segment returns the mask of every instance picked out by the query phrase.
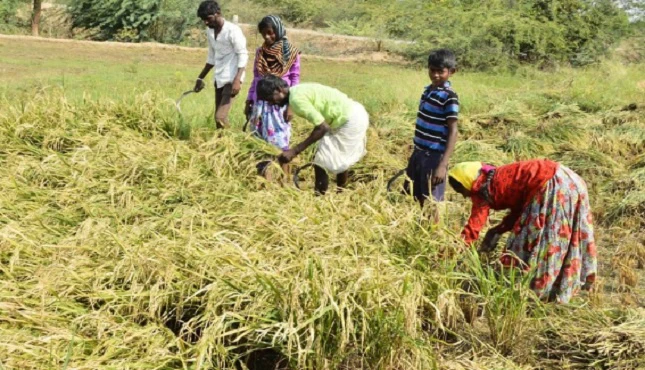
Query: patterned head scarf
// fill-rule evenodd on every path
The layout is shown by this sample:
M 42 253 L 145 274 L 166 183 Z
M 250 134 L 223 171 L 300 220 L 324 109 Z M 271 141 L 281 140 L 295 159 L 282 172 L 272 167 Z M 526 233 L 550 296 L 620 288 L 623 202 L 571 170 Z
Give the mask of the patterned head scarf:
M 471 191 L 474 183 L 477 179 L 483 166 L 482 162 L 463 162 L 455 165 L 449 172 L 449 177 L 453 178 L 461 184 L 466 190 Z
M 261 23 L 270 24 L 272 27 L 276 36 L 276 41 L 270 46 L 263 45 L 257 55 L 256 62 L 258 71 L 261 76 L 272 75 L 279 77 L 283 76 L 289 71 L 296 59 L 300 51 L 291 45 L 286 36 L 286 30 L 279 16 L 269 15 L 262 19 Z

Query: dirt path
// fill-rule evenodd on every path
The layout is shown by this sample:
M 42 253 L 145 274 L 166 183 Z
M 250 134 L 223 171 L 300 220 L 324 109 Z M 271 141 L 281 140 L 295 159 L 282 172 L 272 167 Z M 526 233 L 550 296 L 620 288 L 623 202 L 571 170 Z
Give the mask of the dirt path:
M 98 45 L 127 48 L 156 48 L 174 50 L 199 51 L 203 51 L 203 48 L 181 46 L 177 45 L 157 43 L 153 42 L 133 43 L 106 41 L 95 41 L 81 40 L 65 39 L 29 36 L 23 35 L 10 35 L 0 34 L 0 40 L 4 39 L 9 40 L 18 40 L 39 41 L 57 43 L 66 43 L 78 45 Z
M 405 60 L 399 55 L 387 51 L 413 42 L 402 40 L 378 39 L 369 37 L 342 35 L 307 29 L 292 28 L 288 27 L 288 33 L 291 41 L 300 48 L 305 58 L 312 59 L 340 61 L 365 61 L 374 62 L 401 63 L 405 64 Z M 187 44 L 192 46 L 182 46 L 170 44 L 163 44 L 154 42 L 138 43 L 108 42 L 101 42 L 101 44 L 111 46 L 119 46 L 129 48 L 161 48 L 173 50 L 204 50 L 200 45 L 205 45 L 206 41 L 202 27 L 190 30 L 186 40 Z M 247 38 L 249 50 L 252 50 L 261 44 L 262 40 L 259 35 L 254 24 L 239 23 Z M 54 38 L 41 38 L 48 41 L 82 43 L 92 41 L 71 39 L 64 38 L 71 36 L 59 32 L 53 37 L 62 37 L 62 39 Z M 44 1 L 42 5 L 44 11 L 53 12 L 64 12 L 64 5 Z M 64 19 L 57 24 L 52 28 L 59 29 L 67 29 L 69 26 Z M 0 39 L 4 37 L 26 37 L 24 36 L 10 36 L 0 35 Z
M 362 36 L 354 36 L 338 34 L 328 33 L 314 30 L 294 28 L 289 27 L 288 32 L 294 35 L 302 35 L 322 37 L 332 37 L 352 41 L 375 42 L 374 38 Z M 60 8 L 64 9 L 65 5 L 46 2 L 42 2 L 42 9 L 44 10 Z M 414 42 L 405 40 L 384 39 L 380 41 L 395 44 L 411 44 Z M 255 24 L 239 23 L 240 27 L 255 29 Z
M 287 29 L 290 35 L 303 35 L 321 37 L 331 37 L 340 39 L 344 40 L 370 42 L 374 42 L 378 39 L 372 37 L 356 36 L 345 35 L 339 34 L 330 33 L 307 29 L 289 28 Z M 413 41 L 404 40 L 386 39 L 380 40 L 387 43 L 396 44 L 413 44 Z M 239 25 L 242 27 L 246 27 L 255 29 L 256 25 L 241 23 Z
M 194 52 L 204 52 L 204 48 L 200 47 L 191 47 L 172 44 L 165 44 L 153 42 L 132 43 L 109 41 L 92 41 L 28 36 L 24 35 L 8 35 L 0 34 L 0 40 L 24 40 L 57 43 L 67 43 L 77 45 L 98 45 L 112 47 L 139 49 L 161 49 Z M 405 60 L 399 56 L 385 52 L 380 52 L 365 50 L 360 50 L 345 54 L 341 53 L 337 56 L 324 56 L 303 52 L 303 58 L 311 60 L 324 60 L 353 62 L 360 61 L 379 62 L 405 64 Z M 335 39 L 334 46 L 338 43 L 342 43 L 342 37 L 333 35 L 328 36 Z M 321 43 L 325 43 L 325 40 L 320 40 Z

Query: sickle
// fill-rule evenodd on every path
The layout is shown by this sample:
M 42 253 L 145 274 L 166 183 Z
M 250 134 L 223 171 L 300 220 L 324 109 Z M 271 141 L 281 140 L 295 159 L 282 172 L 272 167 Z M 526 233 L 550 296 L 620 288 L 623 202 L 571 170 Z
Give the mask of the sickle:
M 301 189 L 299 185 L 299 175 L 300 171 L 312 166 L 313 166 L 313 163 L 308 163 L 300 167 L 298 167 L 294 173 L 293 178 L 294 184 L 300 191 Z
M 401 176 L 406 172 L 406 169 L 403 169 L 399 171 L 387 182 L 387 191 L 390 192 L 392 191 L 391 188 L 394 182 Z
M 194 90 L 188 90 L 190 91 L 186 91 L 176 100 L 175 105 L 179 113 L 181 113 L 181 111 L 180 104 L 183 98 L 195 92 Z

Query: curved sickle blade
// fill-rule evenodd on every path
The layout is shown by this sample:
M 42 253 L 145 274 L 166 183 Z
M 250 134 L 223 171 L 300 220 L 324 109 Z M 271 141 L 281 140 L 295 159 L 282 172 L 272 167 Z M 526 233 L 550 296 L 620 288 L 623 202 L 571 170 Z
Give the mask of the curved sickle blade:
M 300 186 L 299 185 L 299 173 L 303 170 L 309 167 L 313 166 L 313 163 L 308 163 L 296 169 L 293 176 L 294 185 L 295 185 L 297 189 L 301 190 Z
M 180 104 L 183 98 L 195 92 L 193 91 L 195 90 L 188 90 L 190 91 L 186 91 L 176 100 L 175 105 L 177 110 L 181 113 L 181 111 Z
M 387 191 L 390 192 L 392 191 L 391 187 L 396 180 L 406 172 L 406 169 L 402 169 L 393 176 L 387 183 Z

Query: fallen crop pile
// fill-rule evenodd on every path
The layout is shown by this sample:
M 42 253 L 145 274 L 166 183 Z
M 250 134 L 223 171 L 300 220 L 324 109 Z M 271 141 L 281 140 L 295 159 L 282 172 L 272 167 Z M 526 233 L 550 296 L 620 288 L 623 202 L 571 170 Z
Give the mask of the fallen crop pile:
M 567 307 L 546 306 L 534 300 L 523 276 L 496 273 L 495 258 L 464 250 L 458 234 L 468 212 L 468 203 L 451 195 L 441 227 L 430 226 L 409 197 L 385 192 L 387 179 L 405 165 L 410 130 L 397 130 L 410 118 L 376 111 L 369 137 L 369 154 L 357 168 L 351 191 L 322 197 L 264 181 L 255 175 L 255 163 L 267 155 L 266 147 L 239 130 L 217 132 L 193 127 L 179 119 L 163 96 L 140 94 L 134 103 L 106 100 L 68 101 L 61 92 L 47 91 L 21 101 L 0 101 L 0 215 L 0 369 L 66 368 L 71 369 L 295 369 L 568 368 L 633 369 L 645 366 L 645 318 L 642 299 L 644 250 L 641 230 L 645 225 L 645 130 L 644 109 L 592 111 L 573 105 L 552 104 L 546 112 L 510 102 L 487 113 L 464 118 L 454 161 L 481 160 L 497 164 L 534 157 L 548 157 L 564 162 L 590 183 L 602 261 L 600 288 Z M 307 127 L 303 124 L 296 135 L 303 136 Z

